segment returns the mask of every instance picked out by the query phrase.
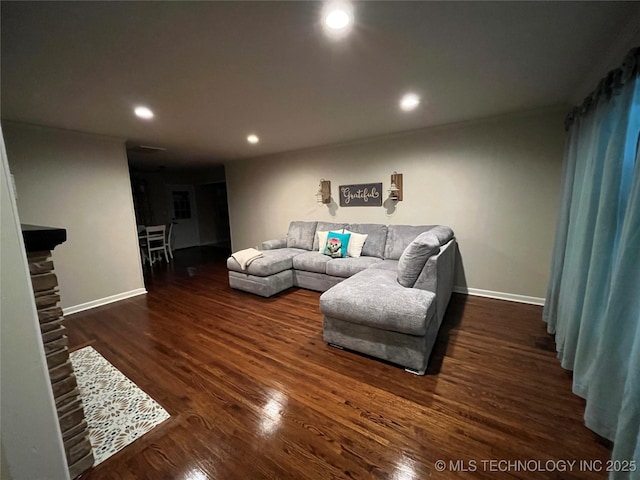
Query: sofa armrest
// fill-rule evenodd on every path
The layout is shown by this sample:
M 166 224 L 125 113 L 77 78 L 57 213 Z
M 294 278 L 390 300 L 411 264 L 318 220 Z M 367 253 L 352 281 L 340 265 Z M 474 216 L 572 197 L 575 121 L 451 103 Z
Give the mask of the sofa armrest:
M 430 291 L 436 294 L 436 317 L 439 323 L 441 323 L 452 293 L 455 270 L 456 244 L 455 238 L 440 247 L 439 253 L 433 256 L 428 259 L 413 288 Z
M 287 240 L 286 236 L 281 238 L 268 240 L 261 243 L 260 250 L 271 250 L 281 248 L 286 248 L 287 244 Z

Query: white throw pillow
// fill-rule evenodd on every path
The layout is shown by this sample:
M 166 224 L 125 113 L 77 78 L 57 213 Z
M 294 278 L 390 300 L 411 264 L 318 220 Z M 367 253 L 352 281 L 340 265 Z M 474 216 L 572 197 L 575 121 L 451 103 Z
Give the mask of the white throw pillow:
M 319 247 L 318 252 L 323 253 L 326 247 L 328 234 L 329 234 L 329 231 L 318 231 L 316 232 L 318 239 Z
M 364 244 L 369 234 L 362 234 L 351 232 L 345 229 L 342 232 L 351 234 L 347 249 L 347 257 L 360 258 Z

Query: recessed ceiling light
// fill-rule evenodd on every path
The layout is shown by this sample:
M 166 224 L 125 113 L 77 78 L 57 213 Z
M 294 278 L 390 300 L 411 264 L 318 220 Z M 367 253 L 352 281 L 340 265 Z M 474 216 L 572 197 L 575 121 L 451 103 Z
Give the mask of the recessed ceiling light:
M 325 24 L 330 28 L 336 30 L 340 30 L 347 27 L 351 21 L 351 18 L 348 13 L 344 10 L 334 10 L 329 12 L 325 18 Z
M 353 22 L 353 7 L 348 1 L 331 1 L 326 3 L 322 11 L 322 17 L 323 25 L 327 34 L 335 38 L 341 37 L 348 33 L 352 26 Z
M 247 136 L 247 141 L 252 144 L 255 144 L 259 142 L 259 138 L 258 136 L 254 134 L 251 134 Z
M 410 111 L 415 109 L 420 103 L 420 98 L 417 94 L 411 93 L 407 93 L 401 98 L 400 103 L 400 108 L 404 111 Z
M 135 115 L 141 118 L 146 119 L 150 119 L 154 117 L 154 113 L 147 107 L 143 106 L 136 106 L 134 110 Z

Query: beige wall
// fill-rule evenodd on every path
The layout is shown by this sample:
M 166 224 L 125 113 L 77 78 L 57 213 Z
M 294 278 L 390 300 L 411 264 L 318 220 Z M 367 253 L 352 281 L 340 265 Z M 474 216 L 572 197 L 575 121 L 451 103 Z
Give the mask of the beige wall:
M 9 471 L 8 465 L 4 451 L 4 447 L 0 442 L 0 480 L 13 480 L 13 478 Z
M 106 299 L 114 300 L 145 291 L 140 261 L 127 160 L 123 142 L 108 138 L 55 129 L 10 123 L 3 124 L 10 168 L 14 175 L 18 193 L 17 205 L 22 223 L 67 228 L 67 241 L 54 249 L 54 260 L 61 291 L 61 304 L 65 311 L 74 311 L 80 306 L 89 307 Z
M 228 163 L 226 169 L 233 250 L 256 246 L 263 240 L 284 235 L 291 220 L 319 220 L 397 224 L 445 224 L 454 228 L 462 257 L 455 280 L 457 286 L 476 290 L 538 298 L 545 297 L 558 207 L 564 136 L 563 123 L 566 106 L 449 126 L 421 130 L 354 143 Z M 332 195 L 337 200 L 338 185 L 383 181 L 385 196 L 393 170 L 404 174 L 404 201 L 398 203 L 397 208 L 320 206 L 314 201 L 319 179 L 324 178 L 332 181 Z
M 2 479 L 69 479 L 59 424 L 44 351 L 25 253 L 9 176 L 4 146 L 0 135 L 1 174 L 0 179 L 0 263 L 0 417 Z

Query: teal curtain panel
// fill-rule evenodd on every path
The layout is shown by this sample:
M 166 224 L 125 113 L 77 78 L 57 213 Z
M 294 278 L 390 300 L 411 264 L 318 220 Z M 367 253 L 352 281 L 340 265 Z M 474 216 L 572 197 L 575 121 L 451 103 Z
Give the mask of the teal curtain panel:
M 561 204 L 556 233 L 550 279 L 543 316 L 549 332 L 554 334 L 559 358 L 563 367 L 573 371 L 573 392 L 586 399 L 585 425 L 600 435 L 614 441 L 612 459 L 627 462 L 635 461 L 636 467 L 610 473 L 610 479 L 640 479 L 640 153 L 640 47 L 630 51 L 621 67 L 611 72 L 599 83 L 598 88 L 568 115 Z

